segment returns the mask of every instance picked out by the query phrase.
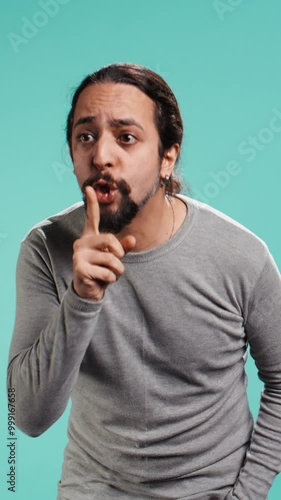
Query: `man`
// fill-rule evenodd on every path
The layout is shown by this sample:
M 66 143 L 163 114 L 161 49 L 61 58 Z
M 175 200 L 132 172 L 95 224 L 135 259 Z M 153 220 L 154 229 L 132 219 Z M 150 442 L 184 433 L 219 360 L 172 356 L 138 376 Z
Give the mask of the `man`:
M 179 182 L 173 171 L 180 152 L 183 129 L 177 102 L 171 90 L 161 77 L 141 66 L 120 64 L 106 67 L 87 77 L 75 92 L 67 123 L 67 138 L 77 180 L 84 194 L 85 206 L 78 204 L 36 226 L 23 241 L 18 266 L 17 314 L 9 364 L 9 385 L 16 388 L 16 419 L 18 427 L 31 436 L 40 435 L 61 416 L 71 396 L 72 406 L 68 429 L 69 438 L 58 495 L 58 500 L 127 499 L 214 499 L 264 500 L 281 464 L 281 282 L 279 273 L 264 243 L 243 227 L 210 207 L 179 194 Z M 245 355 L 248 344 L 265 387 L 254 432 L 246 394 Z

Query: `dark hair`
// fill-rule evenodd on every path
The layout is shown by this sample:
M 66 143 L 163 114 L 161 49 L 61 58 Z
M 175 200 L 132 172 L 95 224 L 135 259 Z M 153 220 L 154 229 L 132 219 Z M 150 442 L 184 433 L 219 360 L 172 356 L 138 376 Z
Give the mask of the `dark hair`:
M 181 146 L 183 135 L 183 124 L 180 112 L 176 98 L 171 89 L 162 77 L 148 68 L 139 65 L 127 63 L 120 63 L 103 67 L 97 71 L 89 75 L 83 80 L 74 93 L 69 114 L 67 119 L 66 136 L 68 144 L 71 150 L 71 136 L 75 109 L 79 96 L 84 89 L 90 85 L 101 83 L 120 83 L 134 85 L 153 100 L 155 104 L 155 123 L 159 136 L 159 155 L 162 160 L 165 151 L 173 145 L 177 143 Z M 168 194 L 174 194 L 180 192 L 181 188 L 181 182 L 178 177 L 172 175 L 169 182 L 164 183 Z M 178 163 L 180 155 L 179 154 L 175 163 Z

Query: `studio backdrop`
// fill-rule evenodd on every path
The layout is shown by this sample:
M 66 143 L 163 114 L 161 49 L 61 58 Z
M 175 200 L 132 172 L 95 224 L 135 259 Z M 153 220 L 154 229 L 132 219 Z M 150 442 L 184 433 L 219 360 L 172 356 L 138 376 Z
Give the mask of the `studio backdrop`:
M 179 170 L 184 178 L 189 195 L 213 206 L 240 222 L 265 240 L 281 270 L 280 192 L 281 180 L 281 71 L 280 58 L 281 36 L 281 4 L 279 0 L 176 0 L 165 2 L 161 0 L 80 0 L 1 0 L 1 170 L 0 251 L 1 281 L 0 306 L 1 336 L 1 400 L 0 495 L 1 499 L 51 500 L 56 498 L 57 484 L 60 478 L 70 404 L 62 417 L 39 438 L 31 438 L 12 428 L 12 409 L 8 407 L 5 384 L 7 362 L 15 315 L 15 271 L 20 242 L 33 225 L 81 199 L 65 140 L 65 124 L 73 90 L 88 73 L 113 62 L 132 62 L 144 65 L 159 73 L 168 82 L 178 99 L 185 126 L 184 142 Z M 252 412 L 256 418 L 262 386 L 257 377 L 253 362 L 249 360 L 247 366 L 249 377 L 248 391 Z M 281 500 L 281 478 L 277 477 L 268 500 Z

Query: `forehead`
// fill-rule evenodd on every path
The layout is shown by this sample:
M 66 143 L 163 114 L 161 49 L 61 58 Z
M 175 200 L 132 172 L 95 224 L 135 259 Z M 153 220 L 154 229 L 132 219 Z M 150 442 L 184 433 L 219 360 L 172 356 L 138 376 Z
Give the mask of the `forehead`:
M 74 122 L 82 116 L 93 115 L 99 118 L 107 117 L 114 118 L 134 118 L 141 122 L 143 125 L 154 124 L 154 119 L 155 105 L 152 99 L 151 99 L 134 85 L 118 83 L 100 83 L 87 86 L 81 93 L 76 104 L 74 115 Z

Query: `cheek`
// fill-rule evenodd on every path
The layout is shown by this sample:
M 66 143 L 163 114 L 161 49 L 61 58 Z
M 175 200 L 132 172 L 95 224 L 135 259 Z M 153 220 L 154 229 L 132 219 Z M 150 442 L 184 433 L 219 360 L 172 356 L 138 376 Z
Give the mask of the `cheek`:
M 74 169 L 74 173 L 76 177 L 78 183 L 80 187 L 81 187 L 84 182 L 90 175 L 90 171 L 87 167 L 85 162 L 82 162 L 78 159 L 74 157 L 73 160 Z
M 80 165 L 82 166 L 88 163 L 89 157 L 90 157 L 89 152 L 82 151 L 82 150 L 78 148 L 74 148 L 72 151 L 73 163 L 80 166 Z
M 84 180 L 85 182 L 85 177 L 82 177 L 80 173 L 76 171 L 78 170 L 74 169 L 74 173 L 76 177 L 77 182 L 80 188 L 82 187 Z
M 158 171 L 155 167 L 150 166 L 150 168 L 143 168 L 132 177 L 126 179 L 131 188 L 132 196 L 142 197 L 148 193 L 154 186 L 159 176 Z
M 86 151 L 81 148 L 77 147 L 73 147 L 72 152 L 72 160 L 75 167 L 81 169 L 81 170 L 87 168 L 89 164 L 90 158 L 90 151 Z

